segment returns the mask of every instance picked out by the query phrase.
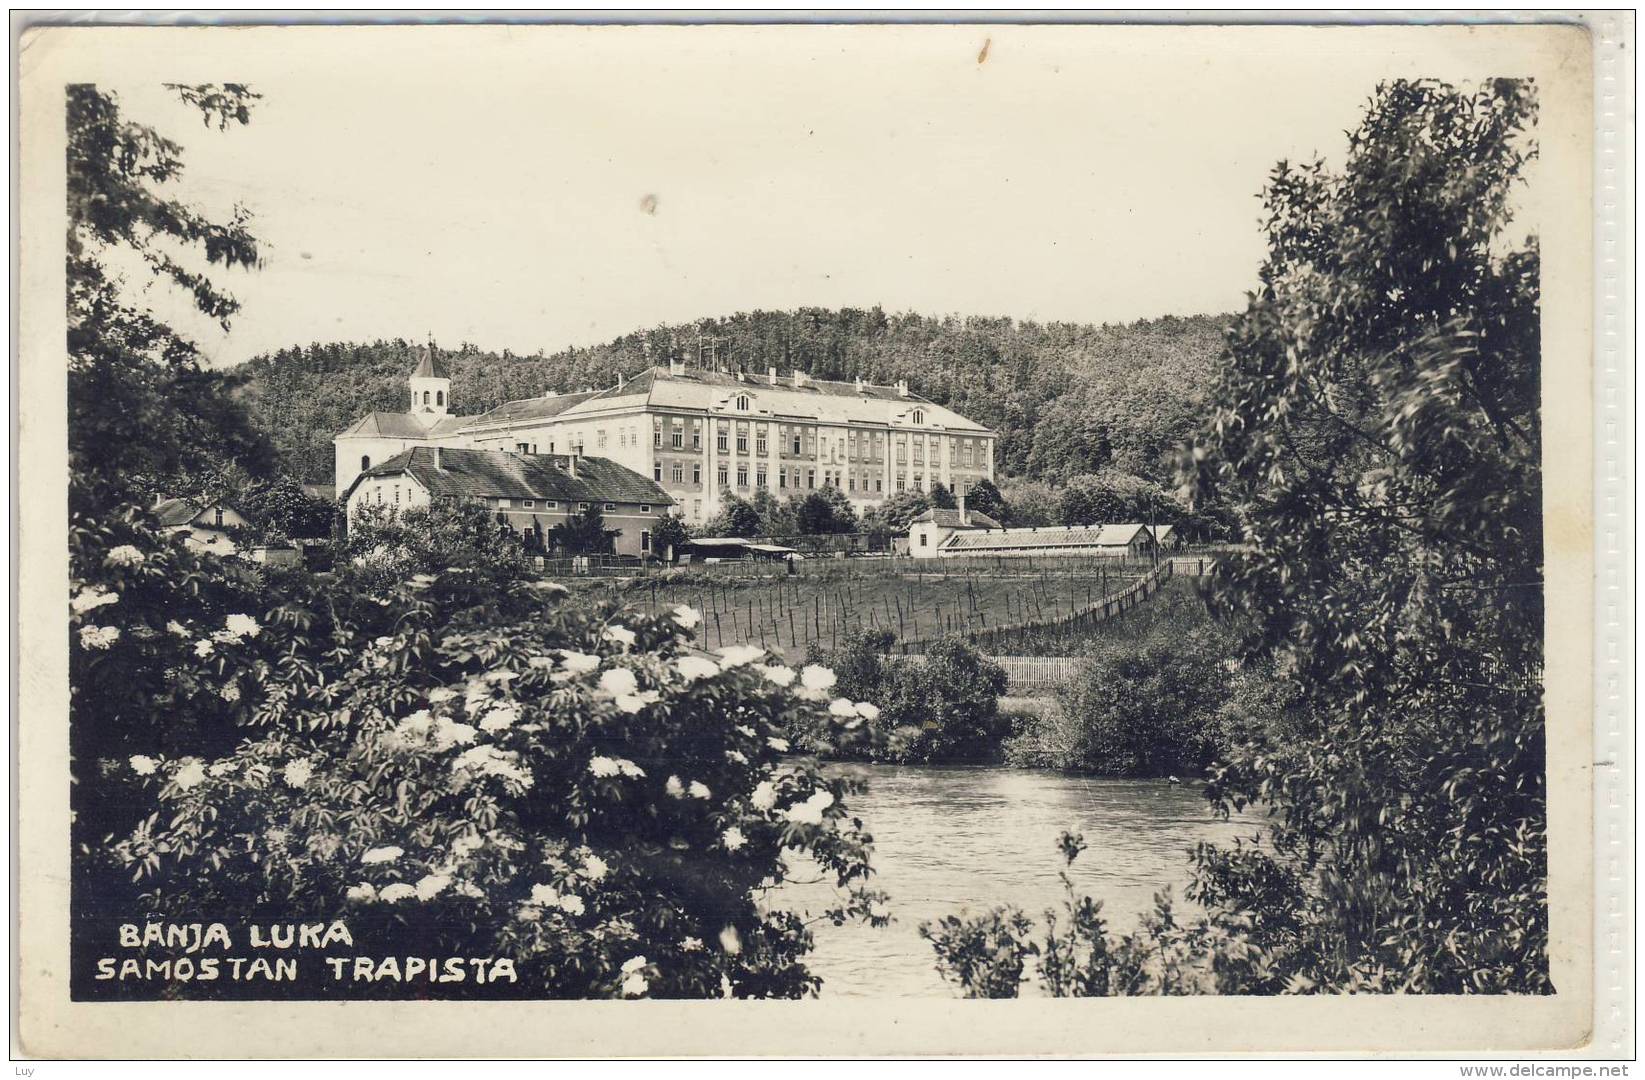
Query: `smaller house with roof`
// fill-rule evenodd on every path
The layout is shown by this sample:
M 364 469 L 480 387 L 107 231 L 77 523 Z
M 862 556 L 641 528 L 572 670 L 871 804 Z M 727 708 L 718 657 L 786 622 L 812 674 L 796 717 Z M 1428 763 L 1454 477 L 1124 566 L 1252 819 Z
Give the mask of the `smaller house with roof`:
M 512 451 L 467 449 L 437 446 L 414 446 L 358 474 L 342 496 L 351 519 L 365 504 L 407 509 L 440 501 L 479 502 L 493 509 L 499 521 L 546 549 L 551 528 L 592 507 L 599 507 L 607 528 L 621 530 L 614 542 L 613 554 L 642 556 L 653 553 L 652 537 L 658 521 L 668 513 L 673 501 L 656 482 L 610 460 L 576 454 L 524 454 Z
M 915 558 L 937 558 L 943 542 L 956 533 L 983 530 L 1002 530 L 1002 525 L 990 516 L 978 511 L 965 509 L 963 494 L 956 509 L 931 508 L 912 519 L 909 536 L 909 554 Z
M 228 530 L 248 527 L 249 521 L 236 510 L 221 500 L 196 500 L 184 498 L 169 498 L 158 501 L 151 511 L 159 521 L 162 531 L 171 534 L 181 534 L 188 546 L 222 556 L 234 555 L 238 547 Z
M 1148 526 L 1142 524 L 1126 523 L 1077 526 L 1017 528 L 987 531 L 977 530 L 956 531 L 945 540 L 938 551 L 939 557 L 1147 557 L 1153 548 Z

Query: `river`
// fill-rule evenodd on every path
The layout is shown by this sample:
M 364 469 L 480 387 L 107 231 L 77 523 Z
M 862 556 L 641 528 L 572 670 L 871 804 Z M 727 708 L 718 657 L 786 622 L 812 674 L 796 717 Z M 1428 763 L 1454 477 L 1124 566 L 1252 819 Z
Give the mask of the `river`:
M 892 925 L 876 930 L 855 922 L 837 928 L 823 920 L 813 927 L 817 946 L 808 966 L 823 979 L 822 996 L 951 997 L 958 991 L 936 974 L 932 947 L 917 934 L 919 923 L 963 910 L 982 911 L 999 904 L 1014 903 L 1036 918 L 1063 898 L 1056 838 L 1064 830 L 1082 833 L 1088 845 L 1070 872 L 1077 888 L 1103 900 L 1110 931 L 1130 931 L 1158 889 L 1169 884 L 1180 906 L 1189 871 L 1187 851 L 1200 840 L 1228 843 L 1258 831 L 1254 818 L 1220 821 L 1210 813 L 1199 785 L 1153 780 L 1098 779 L 997 767 L 840 766 L 831 768 L 868 779 L 869 791 L 849 801 L 874 837 L 872 886 L 888 891 Z M 836 895 L 830 886 L 788 883 L 768 899 L 777 906 L 816 914 Z

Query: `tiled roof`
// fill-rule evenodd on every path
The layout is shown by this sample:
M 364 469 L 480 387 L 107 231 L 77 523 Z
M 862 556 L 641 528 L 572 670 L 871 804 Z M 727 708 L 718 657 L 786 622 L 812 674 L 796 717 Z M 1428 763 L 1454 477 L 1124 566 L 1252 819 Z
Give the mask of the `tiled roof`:
M 450 371 L 431 344 L 419 350 L 417 365 L 412 375 L 413 378 L 433 378 L 450 379 Z
M 162 501 L 154 506 L 151 511 L 159 520 L 162 526 L 174 526 L 188 523 L 200 515 L 206 507 L 189 499 L 179 498 L 170 498 Z
M 750 417 L 886 424 L 919 408 L 925 412 L 925 425 L 910 430 L 939 430 L 984 433 L 989 429 L 911 392 L 904 396 L 896 387 L 806 378 L 796 387 L 791 375 L 771 383 L 769 375 L 738 374 L 690 368 L 679 374 L 656 366 L 579 402 L 571 413 L 594 413 L 634 405 L 712 411 L 742 392 L 752 397 Z
M 1001 524 L 991 517 L 979 511 L 969 510 L 963 512 L 957 509 L 931 508 L 912 519 L 914 523 L 932 522 L 943 528 L 964 528 L 1001 529 Z
M 494 423 L 513 422 L 550 418 L 600 394 L 595 391 L 580 392 L 511 400 L 479 416 L 463 418 L 463 428 L 470 428 Z
M 955 532 L 942 545 L 944 551 L 1009 550 L 1024 550 L 1087 547 L 1125 548 L 1141 533 L 1146 534 L 1146 527 L 1140 524 L 1109 524 L 1084 526 L 1012 529 L 991 531 Z
M 454 433 L 474 422 L 475 418 L 449 415 L 441 416 L 434 413 L 406 413 L 372 412 L 358 420 L 337 437 L 342 438 L 354 436 L 423 439 Z
M 349 488 L 349 494 L 366 478 L 409 474 L 434 497 L 488 497 L 536 499 L 571 502 L 613 502 L 670 505 L 673 500 L 653 481 L 606 458 L 581 457 L 571 476 L 569 455 L 524 455 L 506 451 L 416 447 L 397 455 L 361 474 Z

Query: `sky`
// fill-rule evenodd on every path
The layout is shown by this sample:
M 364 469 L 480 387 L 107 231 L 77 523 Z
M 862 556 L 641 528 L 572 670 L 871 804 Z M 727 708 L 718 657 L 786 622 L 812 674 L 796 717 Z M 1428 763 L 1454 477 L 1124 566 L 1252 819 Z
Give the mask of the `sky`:
M 146 79 L 113 83 L 127 112 L 185 145 L 184 198 L 220 212 L 238 199 L 252 211 L 266 259 L 261 270 L 221 275 L 244 306 L 228 335 L 179 315 L 170 298 L 150 294 L 156 309 L 184 324 L 216 364 L 307 342 L 404 337 L 526 353 L 595 344 L 638 328 L 748 310 L 815 305 L 1101 323 L 1241 309 L 1263 254 L 1259 190 L 1277 160 L 1337 161 L 1378 79 L 1409 72 L 1412 61 L 1325 35 L 1255 37 L 1236 50 L 1219 31 L 1164 37 L 1101 28 L 996 27 L 607 29 L 476 37 L 360 33 L 300 39 L 277 53 L 218 54 L 215 78 L 247 80 L 263 95 L 248 126 L 218 134 Z M 1424 59 L 1422 72 L 1465 79 L 1488 73 L 1467 60 Z

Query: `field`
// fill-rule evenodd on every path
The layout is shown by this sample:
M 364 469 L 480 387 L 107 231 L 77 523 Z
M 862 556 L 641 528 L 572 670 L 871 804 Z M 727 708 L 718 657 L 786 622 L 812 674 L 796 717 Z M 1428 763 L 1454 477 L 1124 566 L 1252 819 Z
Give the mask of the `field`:
M 831 650 L 847 628 L 859 626 L 893 631 L 901 650 L 918 651 L 923 644 L 952 633 L 988 631 L 1027 622 L 1057 621 L 1091 608 L 1138 581 L 1151 568 L 1149 563 L 1126 560 L 931 560 L 813 560 L 798 564 L 791 575 L 784 564 L 734 564 L 686 568 L 609 584 L 630 603 L 658 612 L 686 603 L 705 614 L 698 641 L 707 648 L 755 643 L 794 662 L 803 660 L 811 642 Z

